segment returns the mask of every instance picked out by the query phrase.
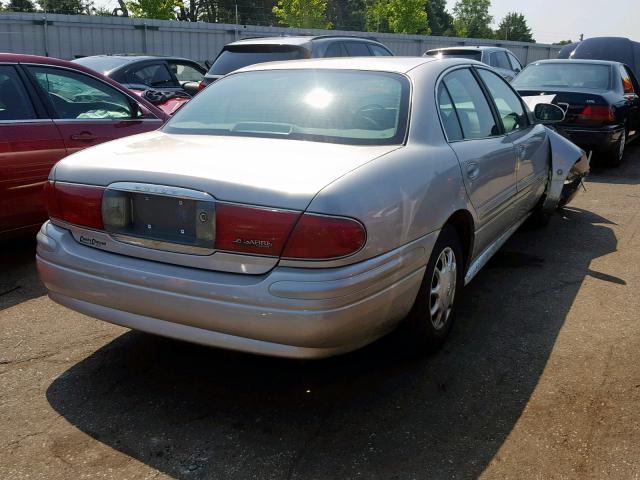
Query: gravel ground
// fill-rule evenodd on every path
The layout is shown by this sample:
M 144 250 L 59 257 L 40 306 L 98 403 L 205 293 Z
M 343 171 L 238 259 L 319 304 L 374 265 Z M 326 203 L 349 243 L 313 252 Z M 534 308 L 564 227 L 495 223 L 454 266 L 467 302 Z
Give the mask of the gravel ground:
M 392 335 L 358 352 L 329 360 L 304 363 L 252 356 L 201 347 L 130 331 L 73 312 L 49 301 L 36 275 L 33 244 L 24 241 L 0 245 L 0 478 L 227 479 L 326 479 L 518 478 L 639 479 L 640 470 L 640 145 L 630 148 L 626 162 L 620 169 L 595 171 L 578 199 L 545 229 L 518 231 L 465 291 L 451 340 L 438 354 L 414 359 L 404 351 L 401 336 Z

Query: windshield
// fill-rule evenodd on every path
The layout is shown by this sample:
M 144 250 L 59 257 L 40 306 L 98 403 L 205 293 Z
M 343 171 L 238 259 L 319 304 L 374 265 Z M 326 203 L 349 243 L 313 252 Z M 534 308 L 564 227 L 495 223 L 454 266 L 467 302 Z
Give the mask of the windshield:
M 210 86 L 183 107 L 162 129 L 167 133 L 231 136 L 269 137 L 362 145 L 402 144 L 406 132 L 409 97 L 409 82 L 404 76 L 389 73 L 337 70 L 294 70 L 289 69 L 239 73 L 226 77 Z
M 465 50 L 451 50 L 439 51 L 429 51 L 425 54 L 428 56 L 446 57 L 455 58 L 461 58 L 480 61 L 481 59 L 481 52 L 477 51 L 477 52 Z
M 608 65 L 573 63 L 561 63 L 535 64 L 527 66 L 513 81 L 512 85 L 517 89 L 533 88 L 533 89 L 558 87 L 567 88 L 585 88 L 601 90 L 605 90 L 609 89 L 610 81 L 610 68 Z
M 227 46 L 215 60 L 208 73 L 211 75 L 224 75 L 249 65 L 268 62 L 279 61 L 302 59 L 306 57 L 306 50 L 300 47 L 287 45 L 240 45 L 236 46 Z
M 73 60 L 74 62 L 104 74 L 129 62 L 127 61 L 129 60 L 116 57 L 100 56 L 94 57 L 85 57 Z

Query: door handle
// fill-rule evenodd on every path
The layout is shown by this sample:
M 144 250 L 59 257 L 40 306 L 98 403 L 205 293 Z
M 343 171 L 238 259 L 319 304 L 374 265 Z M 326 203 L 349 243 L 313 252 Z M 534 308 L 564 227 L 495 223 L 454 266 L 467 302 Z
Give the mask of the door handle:
M 95 140 L 97 137 L 91 133 L 86 131 L 85 131 L 78 134 L 73 134 L 69 137 L 73 140 L 88 141 Z
M 480 174 L 480 170 L 479 166 L 477 162 L 467 162 L 466 165 L 466 172 L 467 176 L 470 180 L 474 180 L 478 178 Z

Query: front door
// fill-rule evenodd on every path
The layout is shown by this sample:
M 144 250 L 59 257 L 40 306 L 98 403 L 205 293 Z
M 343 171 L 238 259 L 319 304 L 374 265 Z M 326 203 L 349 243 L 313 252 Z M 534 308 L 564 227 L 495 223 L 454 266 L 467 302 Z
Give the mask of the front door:
M 156 129 L 162 124 L 159 119 L 138 118 L 138 112 L 132 111 L 132 101 L 123 93 L 110 85 L 84 73 L 48 66 L 28 66 L 27 68 L 41 88 L 43 98 L 48 104 L 69 154 L 88 147 L 119 138 Z

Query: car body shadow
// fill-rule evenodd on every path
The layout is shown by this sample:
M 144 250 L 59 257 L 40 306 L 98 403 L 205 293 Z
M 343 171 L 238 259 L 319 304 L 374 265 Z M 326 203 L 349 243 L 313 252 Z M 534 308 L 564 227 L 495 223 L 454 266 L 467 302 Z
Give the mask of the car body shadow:
M 299 362 L 253 356 L 202 347 L 135 332 L 123 334 L 59 376 L 46 391 L 49 404 L 70 423 L 93 438 L 175 478 L 369 478 L 476 478 L 488 465 L 513 428 L 538 383 L 558 335 L 593 259 L 616 251 L 616 238 L 607 220 L 584 210 L 567 209 L 562 216 L 554 216 L 549 229 L 518 232 L 465 290 L 452 336 L 443 349 L 433 355 L 417 358 L 406 351 L 401 333 L 396 333 L 358 352 L 322 361 Z
M 638 166 L 638 161 L 640 161 L 640 138 L 629 144 L 622 163 L 619 167 L 609 167 L 597 161 L 592 161 L 592 165 L 590 173 L 587 179 L 587 190 L 588 188 L 588 183 L 596 183 L 619 184 L 636 185 L 640 183 L 640 172 Z

